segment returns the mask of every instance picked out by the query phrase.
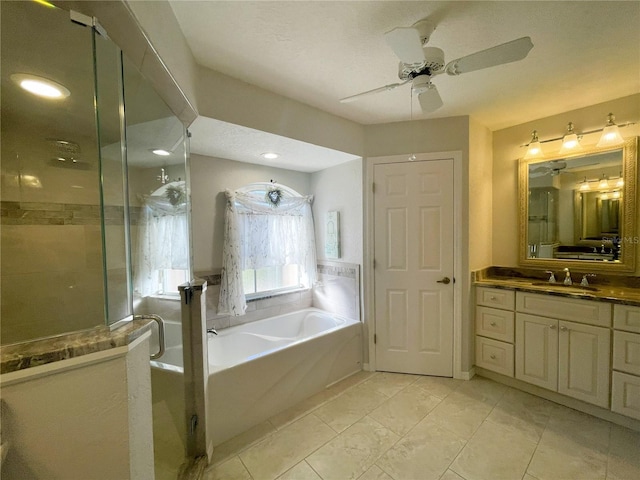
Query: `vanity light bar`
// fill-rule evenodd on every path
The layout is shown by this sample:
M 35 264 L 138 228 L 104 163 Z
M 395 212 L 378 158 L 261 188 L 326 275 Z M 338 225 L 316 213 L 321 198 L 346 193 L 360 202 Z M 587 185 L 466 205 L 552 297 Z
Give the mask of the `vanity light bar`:
M 581 181 L 575 183 L 580 186 L 579 189 L 581 191 L 587 191 L 592 190 L 591 184 L 597 185 L 592 189 L 601 191 L 604 190 L 608 190 L 619 189 L 624 185 L 624 181 L 622 176 L 618 177 L 603 177 L 604 178 L 590 179 L 585 178 Z
M 567 127 L 567 133 L 562 136 L 543 140 L 539 140 L 536 129 L 532 132 L 532 140 L 528 143 L 520 146 L 521 148 L 528 147 L 526 148 L 532 147 L 536 149 L 535 153 L 531 153 L 527 152 L 527 158 L 538 157 L 544 156 L 540 151 L 540 144 L 548 143 L 560 140 L 565 140 L 568 134 L 571 135 L 573 139 L 579 141 L 586 135 L 594 133 L 603 132 L 603 136 L 598 143 L 598 146 L 610 145 L 614 145 L 617 143 L 611 143 L 610 137 L 611 138 L 621 139 L 615 141 L 620 144 L 623 140 L 621 136 L 615 137 L 615 133 L 612 133 L 615 129 L 635 125 L 635 122 L 629 122 L 622 124 L 616 124 L 613 122 L 614 118 L 613 114 L 609 112 L 607 119 L 607 124 L 602 128 L 588 131 L 577 134 L 573 131 L 573 124 L 571 121 Z M 564 153 L 567 150 L 565 146 Z M 577 138 L 573 138 L 574 134 Z M 576 148 L 579 144 L 578 145 L 574 145 Z

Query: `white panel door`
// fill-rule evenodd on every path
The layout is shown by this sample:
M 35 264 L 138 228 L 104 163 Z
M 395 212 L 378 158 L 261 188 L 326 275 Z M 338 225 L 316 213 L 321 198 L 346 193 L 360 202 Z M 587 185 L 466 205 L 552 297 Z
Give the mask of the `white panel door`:
M 444 376 L 453 376 L 453 283 L 454 255 L 453 194 L 453 159 L 374 165 L 374 229 L 376 370 Z

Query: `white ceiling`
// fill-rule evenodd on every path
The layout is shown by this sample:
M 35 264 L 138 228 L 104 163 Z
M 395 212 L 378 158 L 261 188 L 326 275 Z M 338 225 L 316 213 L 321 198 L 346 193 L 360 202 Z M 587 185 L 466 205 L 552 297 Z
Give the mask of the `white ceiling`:
M 410 87 L 406 86 L 345 104 L 338 102 L 341 98 L 397 81 L 397 59 L 384 40 L 383 33 L 399 26 L 409 26 L 427 16 L 438 24 L 429 44 L 443 49 L 447 61 L 524 36 L 531 36 L 534 47 L 525 60 L 457 76 L 440 75 L 434 79 L 444 103 L 442 108 L 431 114 L 421 114 L 416 98 L 413 108 L 413 119 L 469 115 L 490 129 L 495 130 L 640 92 L 640 1 L 497 1 L 493 2 L 369 1 L 169 1 L 198 64 L 362 124 L 385 123 L 410 119 Z

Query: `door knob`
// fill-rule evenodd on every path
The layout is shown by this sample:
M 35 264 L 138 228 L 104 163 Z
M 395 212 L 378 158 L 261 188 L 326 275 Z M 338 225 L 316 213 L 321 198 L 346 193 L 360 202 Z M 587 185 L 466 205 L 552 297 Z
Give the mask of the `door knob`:
M 452 280 L 448 277 L 444 277 L 442 280 L 438 280 L 437 283 L 449 284 L 451 281 Z

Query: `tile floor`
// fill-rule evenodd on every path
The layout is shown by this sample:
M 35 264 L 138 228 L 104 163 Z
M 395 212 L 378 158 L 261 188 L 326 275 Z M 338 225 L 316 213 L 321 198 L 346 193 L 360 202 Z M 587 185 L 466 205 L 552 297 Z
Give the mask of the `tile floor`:
M 479 377 L 467 381 L 399 374 L 360 372 L 216 448 L 212 464 L 205 472 L 205 480 L 239 479 L 334 480 L 356 479 L 367 480 L 500 480 L 568 480 L 573 479 L 640 480 L 640 433 L 610 423 Z

